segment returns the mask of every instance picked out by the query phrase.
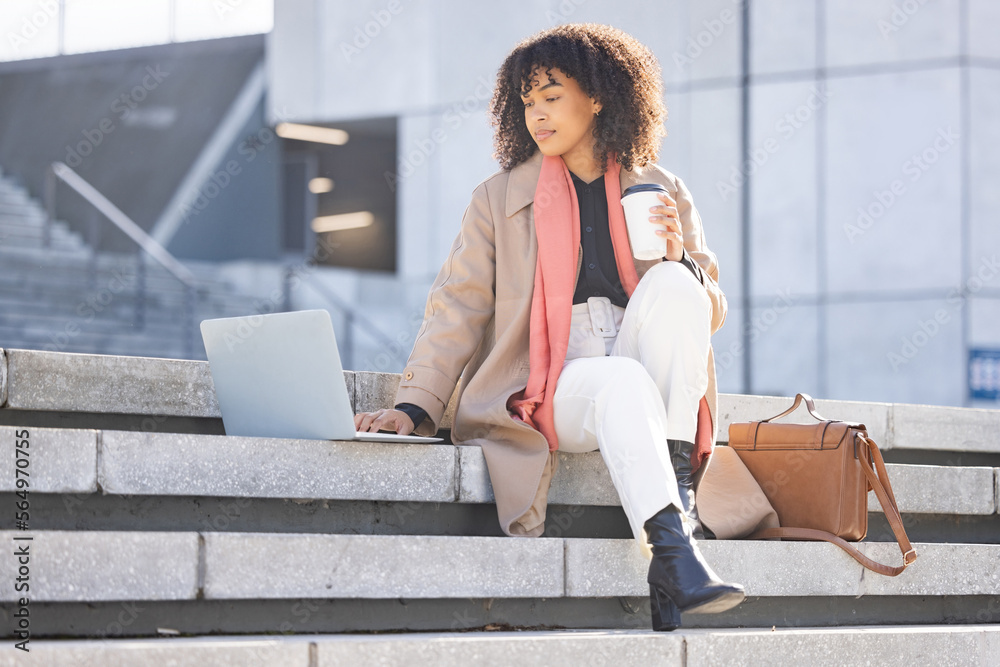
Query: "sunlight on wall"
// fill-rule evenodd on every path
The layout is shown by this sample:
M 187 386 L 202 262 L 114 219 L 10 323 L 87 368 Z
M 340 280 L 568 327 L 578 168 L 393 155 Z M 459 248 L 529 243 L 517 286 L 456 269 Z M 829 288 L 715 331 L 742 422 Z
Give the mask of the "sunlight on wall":
M 273 25 L 273 0 L 120 0 L 3 0 L 0 6 L 0 61 L 8 61 L 105 50 L 269 32 Z

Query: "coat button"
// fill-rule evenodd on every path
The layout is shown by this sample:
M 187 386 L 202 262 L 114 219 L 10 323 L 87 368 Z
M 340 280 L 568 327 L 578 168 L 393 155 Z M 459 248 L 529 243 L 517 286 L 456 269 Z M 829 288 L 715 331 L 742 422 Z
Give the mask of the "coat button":
M 408 380 L 412 379 L 413 375 L 412 371 L 407 371 L 404 376 L 406 380 Z

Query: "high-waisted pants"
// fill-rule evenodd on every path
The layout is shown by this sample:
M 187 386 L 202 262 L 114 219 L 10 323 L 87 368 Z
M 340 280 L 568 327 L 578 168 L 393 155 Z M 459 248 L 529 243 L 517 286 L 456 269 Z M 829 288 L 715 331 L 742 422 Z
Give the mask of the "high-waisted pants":
M 644 275 L 624 309 L 614 305 L 605 297 L 591 297 L 588 302 L 574 305 L 568 353 L 557 382 L 553 405 L 555 426 L 560 452 L 573 453 L 600 450 L 641 550 L 644 522 L 669 504 L 682 508 L 667 442 L 670 438 L 694 443 L 700 400 L 708 388 L 707 359 L 710 340 L 711 302 L 704 288 L 684 264 L 668 261 L 652 267 Z

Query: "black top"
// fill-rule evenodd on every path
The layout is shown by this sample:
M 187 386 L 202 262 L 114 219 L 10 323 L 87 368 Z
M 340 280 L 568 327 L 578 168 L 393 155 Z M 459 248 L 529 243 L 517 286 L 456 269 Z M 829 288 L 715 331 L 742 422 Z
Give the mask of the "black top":
M 582 253 L 582 263 L 573 300 L 573 304 L 584 303 L 592 296 L 607 296 L 612 304 L 625 308 L 629 300 L 620 281 L 610 231 L 607 198 L 603 175 L 588 184 L 571 172 L 579 204 Z M 407 414 L 412 420 L 415 429 L 428 415 L 420 406 L 402 402 L 394 407 Z M 684 250 L 681 262 L 704 284 L 697 267 Z
M 609 218 L 604 176 L 599 177 L 589 184 L 571 172 L 579 204 L 580 226 L 580 235 L 582 250 L 582 261 L 576 289 L 573 299 L 574 304 L 584 303 L 592 296 L 601 296 L 609 298 L 612 304 L 625 308 L 629 301 L 619 277 L 609 225 Z

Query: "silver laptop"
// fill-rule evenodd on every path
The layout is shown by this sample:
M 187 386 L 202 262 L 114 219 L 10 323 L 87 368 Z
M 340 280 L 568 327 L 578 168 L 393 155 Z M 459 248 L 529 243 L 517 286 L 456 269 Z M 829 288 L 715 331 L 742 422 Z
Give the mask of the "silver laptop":
M 323 309 L 205 320 L 201 322 L 201 331 L 226 433 L 232 435 L 262 437 L 428 443 L 443 442 L 443 438 L 381 433 L 357 432 L 336 340 L 329 313 Z

